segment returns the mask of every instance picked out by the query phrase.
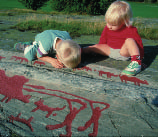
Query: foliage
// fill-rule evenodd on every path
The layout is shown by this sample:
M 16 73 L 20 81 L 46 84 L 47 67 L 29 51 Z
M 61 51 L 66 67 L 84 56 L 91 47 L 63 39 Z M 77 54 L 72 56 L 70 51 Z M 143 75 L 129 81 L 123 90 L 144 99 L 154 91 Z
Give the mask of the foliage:
M 71 37 L 74 37 L 84 35 L 100 35 L 102 31 L 105 26 L 105 24 L 96 23 L 92 22 L 79 22 L 71 21 L 73 22 L 62 23 L 54 21 L 44 20 L 38 21 L 34 20 L 30 20 L 30 21 L 21 22 L 16 25 L 11 27 L 13 29 L 17 29 L 21 31 L 34 30 L 39 31 L 37 32 L 42 32 L 42 31 L 51 29 L 55 30 L 59 30 L 68 31 L 70 33 Z
M 105 23 L 95 22 L 79 22 L 75 21 L 67 22 L 63 23 L 51 20 L 38 20 L 40 21 L 32 20 L 28 20 L 30 21 L 21 22 L 16 25 L 11 27 L 11 28 L 20 30 L 21 31 L 34 30 L 40 32 L 51 29 L 57 30 L 61 30 L 68 31 L 72 37 L 76 37 L 83 35 L 101 35 L 102 32 L 105 26 Z M 134 22 L 133 25 L 137 27 L 139 34 L 142 37 L 140 38 L 151 39 L 158 39 L 158 29 L 156 28 L 149 28 L 145 27 L 142 23 Z
M 41 32 L 45 30 L 51 29 L 58 30 L 68 31 L 71 34 L 69 35 L 76 36 L 80 36 L 79 31 L 81 27 L 78 23 L 78 25 L 71 24 L 73 23 L 68 24 L 58 23 L 55 21 L 48 21 L 46 20 L 38 21 L 31 20 L 27 22 L 22 22 L 10 28 L 12 28 L 17 29 L 21 31 L 31 30 L 35 30 L 39 32 Z
M 144 0 L 128 0 L 126 1 L 138 2 L 144 2 Z
M 126 0 L 128 1 L 139 2 L 152 3 L 156 3 L 158 1 L 156 0 Z
M 60 11 L 64 11 L 69 13 L 73 12 L 77 12 L 81 14 L 85 13 L 93 15 L 101 15 L 105 14 L 106 11 L 109 5 L 114 1 L 116 0 L 51 0 L 50 3 L 53 10 L 56 10 L 60 12 Z
M 134 22 L 133 25 L 134 26 L 138 29 L 139 34 L 142 38 L 149 39 L 158 39 L 158 28 L 153 27 L 155 26 L 150 26 L 148 27 L 143 24 L 140 22 Z
M 50 0 L 17 0 L 20 2 L 27 8 L 29 9 L 36 10 L 40 8 L 45 5 L 46 2 Z
M 46 6 L 42 7 L 41 8 L 41 9 L 37 11 L 33 11 L 30 9 L 31 10 L 26 9 L 22 3 L 18 2 L 18 0 L 0 0 L 0 8 L 1 10 L 0 15 L 5 15 L 5 16 L 9 14 L 7 13 L 11 12 L 12 15 L 14 15 L 26 13 L 35 12 L 40 14 L 44 13 L 49 14 L 61 14 L 61 12 L 56 11 L 52 10 L 51 6 L 53 5 L 51 4 L 47 4 Z M 135 17 L 150 18 L 158 18 L 158 2 L 156 3 L 151 3 L 153 4 L 149 3 L 139 2 L 134 2 L 128 1 L 128 2 L 131 6 L 133 11 L 134 19 Z M 81 14 L 85 12 L 78 12 L 79 13 Z M 77 10 L 75 11 L 77 12 Z

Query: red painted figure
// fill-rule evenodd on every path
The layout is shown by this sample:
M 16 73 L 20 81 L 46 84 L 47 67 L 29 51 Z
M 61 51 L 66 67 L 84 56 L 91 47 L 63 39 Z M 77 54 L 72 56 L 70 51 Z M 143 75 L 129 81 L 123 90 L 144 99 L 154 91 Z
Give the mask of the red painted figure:
M 134 84 L 140 86 L 140 82 L 142 84 L 150 85 L 149 84 L 146 80 L 141 80 L 135 77 L 129 77 L 125 75 L 119 75 L 120 78 L 122 82 L 126 81 L 124 82 L 127 83 L 127 81 L 134 82 Z
M 86 66 L 83 66 L 85 67 L 79 68 L 72 69 L 75 71 L 77 69 L 77 70 L 81 70 L 92 71 L 92 69 Z
M 74 120 L 76 116 L 79 112 L 87 107 L 86 104 L 87 106 L 87 104 L 78 99 L 68 99 L 67 101 L 69 105 L 70 113 L 66 116 L 64 121 L 62 123 L 54 125 L 47 125 L 46 128 L 48 130 L 52 130 L 64 127 L 65 125 L 66 127 L 67 134 L 66 135 L 62 135 L 62 134 L 59 136 L 71 136 L 72 134 L 71 129 L 72 125 L 72 121 Z M 80 109 L 75 108 L 77 107 L 72 108 L 72 106 L 71 102 L 76 102 L 81 104 L 83 106 L 81 107 L 80 108 Z
M 48 113 L 46 116 L 47 119 L 53 112 L 54 111 L 59 111 L 65 109 L 66 106 L 61 107 L 63 108 L 57 108 L 59 107 L 55 108 L 48 107 L 48 106 L 43 104 L 44 100 L 40 99 L 40 100 L 34 103 L 37 107 L 30 112 L 34 112 L 40 109 L 40 110 L 45 111 L 49 112 Z
M 4 58 L 6 58 L 1 56 L 0 55 L 0 60 Z
M 116 75 L 113 73 L 101 71 L 97 71 L 99 72 L 99 76 L 103 76 L 101 75 L 106 74 L 107 76 L 107 78 L 111 78 L 112 76 L 117 77 L 119 76 L 117 75 Z
M 2 102 L 6 99 L 7 99 L 6 102 L 7 104 L 11 99 L 15 98 L 13 99 L 17 99 L 24 102 L 25 103 L 29 103 L 29 99 L 32 97 L 29 95 L 23 95 L 23 92 L 22 91 L 24 83 L 28 82 L 29 80 L 30 79 L 26 79 L 24 76 L 20 76 L 16 75 L 12 77 L 9 77 L 5 75 L 5 71 L 4 70 L 0 70 L 0 94 L 4 95 L 5 97 L 0 101 Z
M 45 65 L 45 63 L 40 61 L 35 61 L 33 65 L 38 64 L 41 66 L 41 65 Z
M 92 110 L 92 115 L 90 119 L 91 120 L 88 120 L 85 125 L 85 126 L 78 127 L 78 131 L 84 131 L 85 130 L 93 124 L 94 128 L 93 126 L 93 133 L 90 133 L 89 136 L 93 136 L 93 137 L 97 136 L 98 132 L 99 119 L 101 115 L 101 112 L 106 109 L 110 107 L 110 105 L 106 103 L 101 103 L 104 104 L 106 107 L 102 109 L 99 108 L 101 107 L 98 107 L 94 108 L 93 106 L 93 102 L 89 102 Z
M 15 61 L 20 60 L 21 60 L 20 64 L 21 63 L 24 61 L 28 63 L 28 59 L 26 58 L 16 56 L 12 56 L 11 59 L 14 59 L 15 57 Z
M 25 124 L 30 128 L 33 133 L 33 129 L 31 125 L 31 120 L 32 122 L 33 117 L 31 117 L 27 120 L 22 118 L 20 118 L 21 114 L 20 112 L 15 118 L 12 114 L 10 117 L 7 118 L 11 119 L 9 121 L 13 123 L 14 120 Z

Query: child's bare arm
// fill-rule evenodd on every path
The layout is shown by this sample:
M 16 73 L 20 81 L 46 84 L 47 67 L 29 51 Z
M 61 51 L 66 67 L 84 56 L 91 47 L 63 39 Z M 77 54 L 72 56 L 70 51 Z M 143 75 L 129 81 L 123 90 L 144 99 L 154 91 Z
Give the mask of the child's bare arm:
M 58 68 L 63 68 L 65 66 L 63 64 L 56 59 L 48 56 L 44 56 L 44 57 L 37 58 L 39 59 L 46 62 L 50 63 L 53 67 Z

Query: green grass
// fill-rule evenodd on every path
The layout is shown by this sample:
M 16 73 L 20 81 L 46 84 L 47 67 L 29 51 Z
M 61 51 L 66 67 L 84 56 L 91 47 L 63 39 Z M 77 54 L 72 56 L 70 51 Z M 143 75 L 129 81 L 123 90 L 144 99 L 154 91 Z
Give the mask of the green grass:
M 143 38 L 151 40 L 155 39 L 156 41 L 158 38 L 158 28 L 153 27 L 151 26 L 152 27 L 147 27 L 143 24 L 142 23 L 134 22 L 133 25 L 134 26 L 137 28 L 138 32 L 142 39 Z
M 24 12 L 24 9 L 27 9 L 24 5 L 19 2 L 17 1 L 19 0 L 0 0 L 0 10 L 15 10 L 16 12 L 16 9 L 23 9 Z M 42 8 L 37 10 L 37 12 L 42 12 L 40 11 L 47 12 L 52 12 L 52 10 L 49 4 L 49 1 L 46 6 L 42 7 Z M 27 10 L 26 11 L 27 13 Z
M 0 9 L 5 9 L 10 10 L 16 8 L 21 9 L 25 9 L 25 8 L 22 4 L 17 1 L 19 0 L 0 0 Z
M 68 22 L 64 21 L 59 21 L 46 19 L 42 19 L 38 20 L 37 18 L 34 20 L 31 19 L 27 20 L 27 19 L 23 22 L 20 21 L 18 24 L 12 27 L 21 31 L 29 30 L 33 30 L 41 32 L 47 29 L 52 29 L 65 30 L 69 32 L 72 37 L 76 36 L 85 35 L 100 35 L 105 25 L 105 23 L 98 21 L 100 22 L 86 22 L 84 19 L 79 21 L 72 21 Z M 36 13 L 41 13 L 60 14 L 57 12 L 52 13 L 54 12 L 51 9 L 49 4 L 41 9 L 37 11 L 29 10 L 25 8 L 22 4 L 17 1 L 19 0 L 1 0 L 0 8 L 2 12 L 3 10 L 6 12 L 0 13 L 0 15 L 8 15 L 13 14 L 13 15 L 18 13 L 18 14 L 31 12 Z M 133 10 L 134 17 L 149 18 L 158 18 L 158 4 L 151 4 L 135 2 L 129 2 Z M 153 27 L 148 28 L 142 24 L 140 23 L 134 23 L 134 24 L 138 29 L 138 31 L 140 35 L 142 38 L 151 39 L 158 39 L 158 29 Z
M 63 23 L 51 20 L 46 20 L 46 19 L 44 20 L 30 20 L 23 22 L 21 22 L 16 25 L 11 27 L 13 29 L 17 29 L 21 31 L 31 30 L 35 30 L 36 31 L 41 32 L 45 30 L 52 29 L 57 30 L 61 30 L 68 31 L 72 37 L 74 37 L 84 35 L 100 35 L 102 31 L 105 26 L 105 24 L 104 23 L 88 22 L 80 22 L 76 21 L 66 22 Z
M 127 2 L 131 5 L 133 12 L 134 17 L 150 18 L 158 18 L 158 3 L 150 4 L 151 3 L 135 2 Z M 26 9 L 20 2 L 17 1 L 19 0 L 0 0 L 0 10 L 9 10 L 22 9 Z M 42 9 L 37 10 L 37 12 L 53 12 L 49 4 L 49 1 L 48 4 L 44 7 L 40 8 Z M 28 10 L 26 10 L 25 12 L 28 12 Z M 25 11 L 24 10 L 23 11 L 23 12 Z
M 130 4 L 133 11 L 133 16 L 135 17 L 150 18 L 158 18 L 158 3 L 151 4 L 151 3 L 136 2 L 127 2 Z
M 80 21 L 82 22 L 76 21 L 71 21 L 67 22 L 68 21 L 63 22 L 65 23 L 52 20 L 44 19 L 42 20 L 30 20 L 18 23 L 17 25 L 11 27 L 11 28 L 20 30 L 21 31 L 34 30 L 40 32 L 44 31 L 45 30 L 51 29 L 58 30 L 64 30 L 69 32 L 72 37 L 84 35 L 100 35 L 105 26 L 105 23 L 101 22 L 88 22 Z M 138 32 L 142 38 L 149 39 L 158 39 L 158 29 L 145 27 L 144 24 L 136 22 L 134 22 L 133 25 L 137 27 L 138 31 Z
M 11 16 L 25 13 L 32 13 L 47 14 L 63 14 L 62 12 L 52 11 L 52 9 L 51 8 L 48 0 L 47 4 L 36 11 L 29 9 L 27 9 L 24 5 L 19 2 L 17 1 L 19 0 L 0 0 L 0 15 L 3 16 L 7 16 L 9 14 L 13 15 Z

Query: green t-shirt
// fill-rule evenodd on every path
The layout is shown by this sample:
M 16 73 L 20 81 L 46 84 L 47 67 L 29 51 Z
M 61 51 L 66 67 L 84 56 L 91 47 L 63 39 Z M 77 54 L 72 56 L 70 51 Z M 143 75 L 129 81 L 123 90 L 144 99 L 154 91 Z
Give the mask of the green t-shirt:
M 42 57 L 44 55 L 50 54 L 55 51 L 55 46 L 57 38 L 64 40 L 66 40 L 71 39 L 71 38 L 68 32 L 64 31 L 54 30 L 46 30 L 41 33 L 37 34 L 35 38 L 35 42 L 32 43 L 34 44 L 26 48 L 24 54 L 27 59 L 31 61 L 35 60 L 38 57 Z M 36 54 L 37 56 L 36 58 Z
M 56 39 L 59 38 L 63 40 L 71 39 L 71 38 L 68 32 L 64 31 L 54 30 L 47 30 L 39 34 L 35 37 L 35 40 L 38 44 L 39 45 L 37 53 L 37 57 L 41 57 L 44 55 L 50 54 L 49 53 L 54 51 L 55 43 L 56 43 Z

